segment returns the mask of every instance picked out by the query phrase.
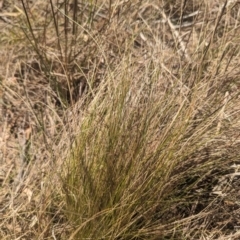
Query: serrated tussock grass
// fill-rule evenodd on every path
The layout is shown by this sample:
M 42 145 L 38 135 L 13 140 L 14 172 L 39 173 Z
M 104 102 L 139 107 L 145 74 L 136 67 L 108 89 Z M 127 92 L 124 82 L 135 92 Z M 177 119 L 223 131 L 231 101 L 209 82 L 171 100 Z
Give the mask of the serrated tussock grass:
M 217 90 L 210 96 L 205 96 L 208 90 L 209 79 L 203 79 L 190 88 L 187 94 L 176 84 L 163 93 L 159 87 L 161 80 L 161 67 L 149 79 L 139 79 L 139 83 L 133 82 L 134 74 L 129 71 L 128 59 L 123 59 L 121 64 L 107 76 L 98 93 L 90 104 L 86 113 L 80 121 L 80 129 L 72 148 L 72 152 L 65 166 L 65 174 L 63 182 L 63 188 L 66 198 L 66 214 L 76 228 L 70 239 L 159 239 L 171 224 L 173 228 L 181 218 L 178 214 L 174 215 L 170 212 L 182 207 L 186 218 L 185 222 L 192 222 L 187 217 L 191 215 L 188 207 L 193 204 L 194 195 L 188 194 L 202 176 L 221 163 L 221 158 L 216 158 L 205 154 L 206 149 L 220 136 L 218 131 L 219 115 L 224 103 L 214 101 L 221 93 Z M 210 113 L 198 114 L 200 109 L 210 109 Z M 205 214 L 198 216 L 199 210 L 193 214 L 198 219 L 204 218 Z M 193 178 L 192 182 L 188 186 L 181 183 Z M 214 78 L 211 83 L 217 85 Z

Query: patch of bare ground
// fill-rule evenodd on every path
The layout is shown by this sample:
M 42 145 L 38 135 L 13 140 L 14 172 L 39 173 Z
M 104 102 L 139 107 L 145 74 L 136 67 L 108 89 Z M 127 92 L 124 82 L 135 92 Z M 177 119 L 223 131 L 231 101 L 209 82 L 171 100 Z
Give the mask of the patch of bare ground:
M 240 87 L 239 56 L 239 18 L 240 4 L 236 1 L 113 1 L 19 1 L 1 0 L 0 5 L 0 83 L 0 239 L 87 239 L 185 239 L 240 239 L 240 170 L 239 147 L 240 140 L 239 91 Z M 84 143 L 86 158 L 95 160 L 96 155 L 123 160 L 120 151 L 122 142 L 125 142 L 124 158 L 131 159 L 135 165 L 134 171 L 129 173 L 127 168 L 112 168 L 116 176 L 123 175 L 115 179 L 119 188 L 126 183 L 126 191 L 118 193 L 119 202 L 112 206 L 113 199 L 107 196 L 111 189 L 95 186 L 104 193 L 92 196 L 102 204 L 94 206 L 89 189 L 82 195 L 76 190 L 82 186 L 72 184 L 69 179 L 78 179 L 68 171 L 72 166 L 67 164 L 71 150 Z M 120 193 L 124 196 L 131 190 L 136 189 L 135 205 L 125 209 L 127 217 L 122 213 L 105 217 L 98 216 L 122 204 L 131 205 L 126 199 L 121 200 Z M 103 153 L 110 133 L 106 130 L 116 122 L 117 129 L 125 125 L 124 119 L 130 119 L 123 133 L 119 130 L 116 143 Z M 114 121 L 108 113 L 108 105 L 113 111 L 128 102 L 127 109 L 123 107 L 126 118 Z M 129 87 L 126 101 L 118 105 L 121 81 Z M 85 132 L 80 127 L 89 119 L 89 135 L 84 139 L 76 140 Z M 96 167 L 90 171 L 102 183 L 101 175 L 113 173 L 98 168 L 101 174 L 96 173 Z M 89 198 L 89 205 L 78 206 L 82 196 Z M 142 116 L 146 116 L 147 130 L 141 125 Z M 91 147 L 94 141 L 102 144 L 102 149 Z M 153 165 L 141 164 L 137 162 L 146 158 Z M 142 152 L 134 144 L 140 137 Z M 164 184 L 160 179 L 157 187 L 158 174 L 163 174 Z M 127 179 L 133 178 L 134 183 L 125 182 L 124 173 Z M 160 161 L 168 171 L 161 172 Z M 150 188 L 141 183 L 142 179 L 149 183 Z M 144 133 L 139 137 L 139 128 Z M 146 172 L 140 168 L 146 165 Z M 86 219 L 82 220 L 82 210 Z M 125 152 L 126 144 L 130 150 Z M 103 197 L 110 200 L 105 203 Z M 97 115 L 92 121 L 92 114 Z M 97 221 L 104 222 L 98 226 Z M 116 181 L 122 179 L 121 184 Z

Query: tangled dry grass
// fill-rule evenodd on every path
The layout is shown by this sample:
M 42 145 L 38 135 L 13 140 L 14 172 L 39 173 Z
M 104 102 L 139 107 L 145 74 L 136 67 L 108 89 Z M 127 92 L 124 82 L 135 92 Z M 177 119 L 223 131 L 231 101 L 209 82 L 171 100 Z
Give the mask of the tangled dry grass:
M 240 83 L 239 74 L 239 44 L 240 40 L 239 23 L 240 3 L 234 0 L 188 1 L 175 0 L 132 1 L 48 0 L 25 1 L 1 0 L 0 5 L 0 53 L 1 108 L 0 129 L 0 239 L 111 239 L 126 240 L 155 239 L 240 239 L 240 174 L 239 145 L 240 141 L 239 94 Z

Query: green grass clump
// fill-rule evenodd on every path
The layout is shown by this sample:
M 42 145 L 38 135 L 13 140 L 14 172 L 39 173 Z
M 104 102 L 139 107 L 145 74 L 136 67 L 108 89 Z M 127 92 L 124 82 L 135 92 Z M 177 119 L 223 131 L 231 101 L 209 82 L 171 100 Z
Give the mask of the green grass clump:
M 111 75 L 107 76 L 98 93 L 90 104 L 87 111 L 79 121 L 81 122 L 79 132 L 73 145 L 71 155 L 64 167 L 66 175 L 63 179 L 63 187 L 66 197 L 66 213 L 75 230 L 69 239 L 159 239 L 170 226 L 174 229 L 182 217 L 186 217 L 185 222 L 191 222 L 187 217 L 192 214 L 201 219 L 198 215 L 208 204 L 203 204 L 200 210 L 191 214 L 190 207 L 196 204 L 197 193 L 195 197 L 192 190 L 205 174 L 221 163 L 222 159 L 206 155 L 206 151 L 210 151 L 214 139 L 219 137 L 218 129 L 219 113 L 223 106 L 222 102 L 217 103 L 214 99 L 221 93 L 216 91 L 213 95 L 204 97 L 208 80 L 203 80 L 191 88 L 187 94 L 176 84 L 163 93 L 159 87 L 161 83 L 161 68 L 155 69 L 156 73 L 149 78 L 134 82 L 134 74 L 129 71 L 129 61 L 125 59 Z M 199 107 L 211 109 L 203 115 L 198 113 Z M 170 212 L 175 210 L 176 216 Z M 177 208 L 184 209 L 178 212 Z

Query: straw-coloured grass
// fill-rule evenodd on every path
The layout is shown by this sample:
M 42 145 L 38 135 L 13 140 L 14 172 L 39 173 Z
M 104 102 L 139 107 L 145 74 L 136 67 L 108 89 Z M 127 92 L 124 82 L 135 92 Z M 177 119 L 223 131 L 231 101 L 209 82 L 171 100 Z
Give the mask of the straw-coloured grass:
M 1 87 L 0 91 L 2 116 L 0 120 L 0 150 L 1 162 L 0 173 L 1 193 L 0 204 L 1 210 L 0 233 L 1 239 L 114 239 L 118 240 L 167 239 L 239 239 L 239 128 L 239 20 L 239 5 L 237 1 L 210 1 L 203 3 L 199 1 L 70 1 L 39 0 L 31 3 L 23 0 L 17 3 L 5 0 L 2 7 L 3 11 L 0 15 L 2 31 L 0 38 L 0 50 L 2 54 L 0 72 Z

